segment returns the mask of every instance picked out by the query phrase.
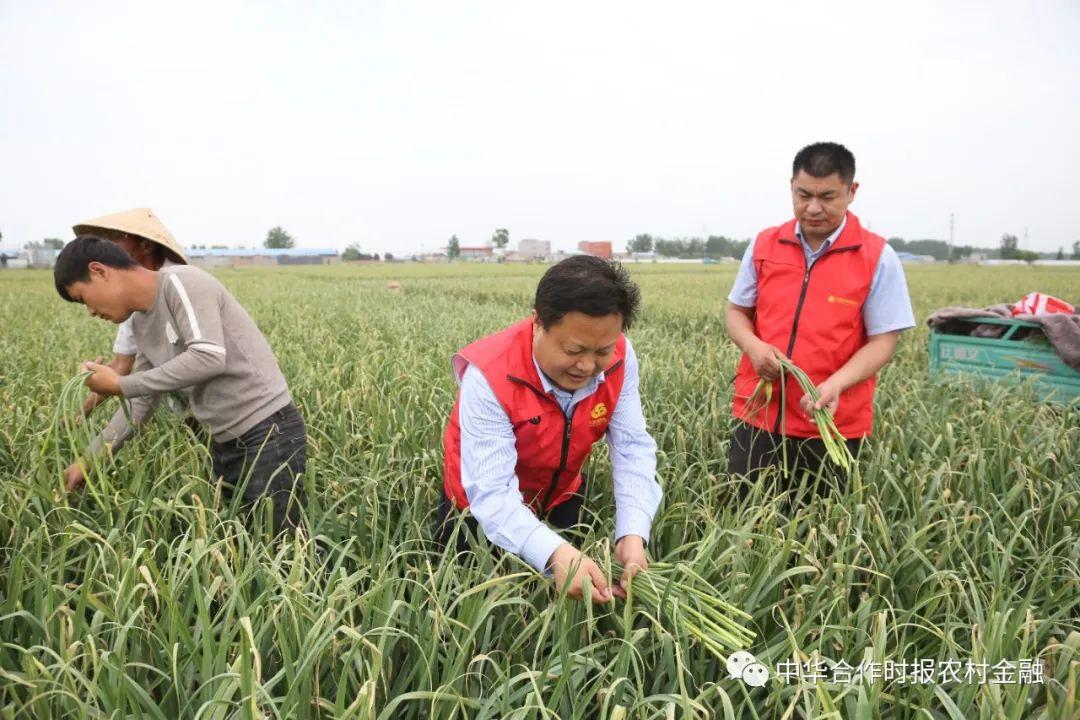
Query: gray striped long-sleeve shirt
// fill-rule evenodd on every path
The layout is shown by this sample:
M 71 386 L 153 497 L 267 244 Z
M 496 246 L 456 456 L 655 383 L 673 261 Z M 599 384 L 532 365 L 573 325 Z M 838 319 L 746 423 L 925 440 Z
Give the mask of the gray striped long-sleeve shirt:
M 269 344 L 245 310 L 215 277 L 196 267 L 177 265 L 158 270 L 157 294 L 151 309 L 131 315 L 137 350 L 133 374 L 119 378 L 123 398 L 131 399 L 131 425 L 121 408 L 89 449 L 94 453 L 106 442 L 116 451 L 130 435 L 133 427 L 148 418 L 162 393 L 181 390 L 188 398 L 193 416 L 208 428 L 215 440 L 234 439 L 292 401 L 288 388 Z

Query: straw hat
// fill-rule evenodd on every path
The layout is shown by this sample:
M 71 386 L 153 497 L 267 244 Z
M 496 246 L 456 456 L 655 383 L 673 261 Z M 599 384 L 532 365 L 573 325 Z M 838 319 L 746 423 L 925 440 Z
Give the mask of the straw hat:
M 96 229 L 120 231 L 152 241 L 165 249 L 173 261 L 188 264 L 180 246 L 170 232 L 149 208 L 139 208 L 128 211 L 107 215 L 82 222 L 73 226 L 75 234 L 91 233 Z

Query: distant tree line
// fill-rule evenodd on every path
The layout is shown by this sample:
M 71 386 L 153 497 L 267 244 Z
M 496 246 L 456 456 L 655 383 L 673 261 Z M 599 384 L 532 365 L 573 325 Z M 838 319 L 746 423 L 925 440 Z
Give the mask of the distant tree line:
M 945 240 L 923 239 L 908 240 L 898 237 L 889 238 L 887 242 L 896 252 L 905 252 L 920 256 L 929 256 L 941 261 L 956 261 L 977 254 L 990 258 L 1013 259 L 1028 261 L 1043 259 L 1065 259 L 1066 255 L 1064 248 L 1059 248 L 1057 252 L 1042 253 L 1019 249 L 1016 235 L 1004 234 L 996 248 L 967 245 L 951 247 Z M 697 237 L 668 239 L 648 234 L 639 234 L 627 242 L 627 251 L 633 253 L 655 252 L 658 256 L 682 258 L 716 258 L 731 257 L 740 259 L 750 243 L 750 239 L 738 240 L 722 236 L 712 235 L 705 239 Z M 1071 259 L 1080 259 L 1080 240 L 1072 244 Z
M 1013 259 L 1029 262 L 1040 259 L 1066 259 L 1064 248 L 1059 248 L 1057 252 L 1038 252 L 1020 249 L 1017 235 L 1006 233 L 1001 238 L 997 248 L 966 245 L 950 247 L 947 242 L 941 240 L 925 239 L 907 241 L 898 237 L 889 238 L 887 242 L 898 252 L 908 252 L 914 255 L 930 256 L 937 260 L 950 260 L 954 261 L 969 257 L 974 254 L 984 255 L 988 258 Z M 1080 240 L 1073 243 L 1072 259 L 1080 259 Z
M 646 234 L 639 234 L 627 243 L 627 251 L 634 253 L 643 253 L 654 252 L 663 257 L 688 258 L 702 258 L 707 257 L 720 259 L 724 257 L 741 258 L 749 244 L 749 239 L 739 240 L 722 236 L 711 235 L 704 239 L 699 237 L 667 239 Z
M 390 253 L 386 253 L 382 257 L 377 253 L 364 253 L 356 243 L 350 245 L 342 252 L 341 257 L 343 261 L 379 261 L 380 259 L 389 262 L 394 260 L 394 256 Z
M 999 247 L 999 254 L 1002 259 L 1014 259 L 1029 262 L 1040 258 L 1040 253 L 1019 249 L 1018 244 L 1018 238 L 1014 235 L 1006 233 L 1002 236 Z
M 907 252 L 914 255 L 931 256 L 937 260 L 946 260 L 954 258 L 970 256 L 974 252 L 981 252 L 983 250 L 969 246 L 962 248 L 954 248 L 952 254 L 948 243 L 944 241 L 931 239 L 920 239 L 908 241 L 898 237 L 891 237 L 887 242 L 896 252 Z

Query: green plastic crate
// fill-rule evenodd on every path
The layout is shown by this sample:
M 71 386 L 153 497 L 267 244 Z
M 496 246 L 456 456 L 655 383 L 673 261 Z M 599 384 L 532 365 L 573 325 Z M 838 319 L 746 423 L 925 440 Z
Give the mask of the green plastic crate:
M 978 325 L 987 324 L 1007 326 L 1000 338 L 984 338 L 944 332 L 938 326 L 932 329 L 930 345 L 930 371 L 932 377 L 939 377 L 943 374 L 961 374 L 990 380 L 1013 383 L 1030 383 L 1033 389 L 1045 400 L 1067 404 L 1080 402 L 1080 373 L 1067 366 L 1055 352 L 1038 324 L 1002 318 L 987 317 L 949 321 L 948 330 L 962 327 L 968 332 Z

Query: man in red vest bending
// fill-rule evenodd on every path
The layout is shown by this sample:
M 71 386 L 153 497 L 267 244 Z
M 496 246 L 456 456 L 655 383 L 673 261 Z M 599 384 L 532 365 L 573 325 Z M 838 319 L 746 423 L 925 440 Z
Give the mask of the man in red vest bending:
M 592 256 L 576 256 L 556 264 L 545 273 L 537 288 L 532 316 L 470 344 L 453 357 L 453 368 L 461 389 L 444 434 L 444 479 L 441 509 L 443 542 L 447 542 L 454 528 L 454 508 L 472 511 L 466 522 L 474 532 L 477 525 L 494 545 L 519 555 L 542 573 L 552 573 L 560 590 L 569 583 L 568 594 L 581 599 L 583 577 L 590 577 L 592 602 L 607 602 L 615 595 L 625 597 L 625 585 L 635 571 L 647 569 L 645 546 L 662 493 L 656 478 L 656 444 L 647 431 L 639 397 L 637 357 L 623 332 L 631 326 L 639 306 L 639 290 L 620 265 Z M 581 470 L 596 442 L 607 436 L 614 479 L 616 557 L 626 569 L 618 585 L 609 589 L 604 571 L 556 532 L 578 524 L 584 491 Z
M 915 325 L 901 262 L 883 238 L 863 228 L 855 215 L 847 211 L 856 194 L 854 155 L 837 143 L 817 143 L 803 148 L 794 158 L 791 188 L 795 219 L 761 232 L 745 252 L 737 279 L 728 298 L 726 332 L 743 352 L 735 379 L 733 412 L 738 421 L 730 443 L 729 474 L 743 474 L 787 460 L 787 471 L 796 475 L 821 471 L 825 450 L 811 415 L 815 405 L 789 374 L 784 389 L 779 386 L 779 357 L 788 357 L 808 374 L 821 395 L 816 407 L 828 407 L 854 455 L 872 429 L 875 376 L 893 355 L 900 332 Z M 761 377 L 774 384 L 770 403 L 749 402 Z

